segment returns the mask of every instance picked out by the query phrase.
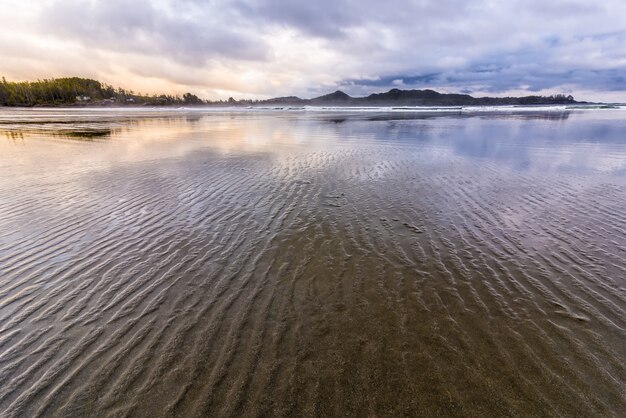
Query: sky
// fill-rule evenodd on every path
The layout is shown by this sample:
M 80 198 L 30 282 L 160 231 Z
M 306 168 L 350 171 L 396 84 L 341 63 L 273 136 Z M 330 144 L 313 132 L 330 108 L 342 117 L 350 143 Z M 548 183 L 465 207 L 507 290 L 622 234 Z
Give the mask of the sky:
M 313 97 L 339 89 L 356 96 L 394 89 L 424 89 L 492 96 L 567 93 L 580 100 L 626 102 L 626 0 L 405 0 L 131 0 L 0 0 L 0 75 L 14 81 L 69 76 L 88 77 L 146 94 L 161 93 L 180 94 L 190 91 L 206 99 L 243 98 L 264 98 L 289 95 Z

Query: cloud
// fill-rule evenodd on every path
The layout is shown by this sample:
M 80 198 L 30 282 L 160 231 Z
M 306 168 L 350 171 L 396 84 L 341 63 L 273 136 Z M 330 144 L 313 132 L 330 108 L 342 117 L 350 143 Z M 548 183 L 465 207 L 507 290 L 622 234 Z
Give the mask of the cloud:
M 626 67 L 626 53 L 623 49 L 626 44 L 626 32 L 614 32 L 585 37 L 574 37 L 568 40 L 562 40 L 557 37 L 546 38 L 540 43 L 491 54 L 482 54 L 474 58 L 466 65 L 454 66 L 450 69 L 435 72 L 393 73 L 370 79 L 349 79 L 344 81 L 345 86 L 366 86 L 384 88 L 396 85 L 400 79 L 404 88 L 435 87 L 456 87 L 466 92 L 480 90 L 495 93 L 502 93 L 523 87 L 530 93 L 552 89 L 557 89 L 561 86 L 583 86 L 588 89 L 613 92 L 626 90 L 624 71 Z
M 66 0 L 52 3 L 39 14 L 40 27 L 48 34 L 77 41 L 86 45 L 103 49 L 149 55 L 160 55 L 182 61 L 192 66 L 203 66 L 209 58 L 217 58 L 255 61 L 268 59 L 268 46 L 261 40 L 228 24 L 228 14 L 209 13 L 204 9 L 177 7 L 173 4 L 163 3 L 160 8 L 148 0 L 134 0 L 130 6 L 128 1 L 120 0 L 95 1 L 90 0 Z
M 614 96 L 625 89 L 623 76 L 626 72 L 626 3 L 622 0 L 587 1 L 579 0 L 511 0 L 506 2 L 451 0 L 385 0 L 327 0 L 307 1 L 285 0 L 63 0 L 35 0 L 27 4 L 16 0 L 0 0 L 3 13 L 0 22 L 4 29 L 0 35 L 0 73 L 9 76 L 45 77 L 62 75 L 63 71 L 101 77 L 114 84 L 167 87 L 179 92 L 189 88 L 213 96 L 259 97 L 290 94 L 310 96 L 340 87 L 355 95 L 398 86 L 405 88 L 434 88 L 442 90 L 507 94 L 512 92 L 581 91 Z

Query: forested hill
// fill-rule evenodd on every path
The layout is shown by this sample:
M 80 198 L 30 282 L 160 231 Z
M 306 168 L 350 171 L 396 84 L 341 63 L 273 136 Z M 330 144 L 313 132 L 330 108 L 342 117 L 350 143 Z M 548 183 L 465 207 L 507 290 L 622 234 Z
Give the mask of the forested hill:
M 34 82 L 7 82 L 4 77 L 0 83 L 0 106 L 25 106 L 84 105 L 190 105 L 205 104 L 207 103 L 191 93 L 187 93 L 182 96 L 162 95 L 155 95 L 151 96 L 139 94 L 132 91 L 114 87 L 95 80 L 75 77 L 39 80 Z
M 302 99 L 292 96 L 267 100 L 258 104 L 271 105 L 302 106 L 306 105 L 339 107 L 344 106 L 461 106 L 534 105 L 548 105 L 577 103 L 572 96 L 560 94 L 549 96 L 499 97 L 475 97 L 465 94 L 454 94 L 440 93 L 433 90 L 407 90 L 393 89 L 383 93 L 376 93 L 363 97 L 353 97 L 343 92 L 339 91 L 311 99 Z

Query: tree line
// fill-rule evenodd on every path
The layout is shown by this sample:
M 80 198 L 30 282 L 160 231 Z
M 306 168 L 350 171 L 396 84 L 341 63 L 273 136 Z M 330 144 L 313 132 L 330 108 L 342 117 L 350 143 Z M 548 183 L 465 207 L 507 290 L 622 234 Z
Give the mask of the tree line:
M 120 105 L 194 105 L 209 104 L 192 93 L 186 93 L 182 96 L 164 95 L 145 95 L 121 88 L 115 88 L 110 85 L 91 79 L 75 77 L 38 80 L 33 82 L 11 82 L 2 77 L 0 84 L 0 106 L 46 106 L 84 104 L 107 105 L 105 104 Z

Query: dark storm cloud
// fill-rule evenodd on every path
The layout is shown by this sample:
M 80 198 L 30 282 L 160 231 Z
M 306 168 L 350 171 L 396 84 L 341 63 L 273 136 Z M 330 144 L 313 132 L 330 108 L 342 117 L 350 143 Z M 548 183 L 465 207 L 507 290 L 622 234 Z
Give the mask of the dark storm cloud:
M 474 89 L 496 93 L 501 93 L 519 88 L 520 84 L 525 86 L 530 93 L 565 85 L 584 85 L 603 91 L 624 91 L 626 80 L 625 73 L 621 70 L 575 70 L 571 71 L 535 74 L 499 68 L 490 70 L 473 69 L 435 74 L 420 75 L 420 76 L 398 74 L 381 78 L 376 80 L 346 80 L 342 85 L 348 90 L 361 86 L 383 89 L 400 87 L 405 88 L 428 88 L 440 86 L 456 87 L 459 92 L 470 93 L 475 90 L 466 86 L 481 86 Z
M 522 87 L 532 92 L 555 88 L 563 85 L 578 86 L 601 91 L 626 91 L 626 52 L 622 46 L 626 44 L 626 32 L 611 32 L 582 37 L 574 37 L 568 40 L 561 39 L 556 35 L 549 36 L 530 47 L 526 46 L 495 54 L 486 53 L 474 58 L 464 66 L 443 71 L 423 73 L 417 72 L 383 74 L 373 79 L 348 79 L 342 83 L 348 88 L 362 86 L 389 88 L 401 85 L 405 88 L 426 88 L 436 86 L 456 87 L 470 93 L 473 85 L 476 89 L 496 93 L 501 93 Z

